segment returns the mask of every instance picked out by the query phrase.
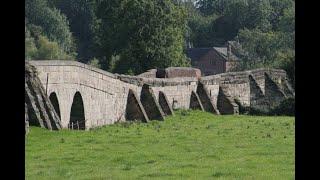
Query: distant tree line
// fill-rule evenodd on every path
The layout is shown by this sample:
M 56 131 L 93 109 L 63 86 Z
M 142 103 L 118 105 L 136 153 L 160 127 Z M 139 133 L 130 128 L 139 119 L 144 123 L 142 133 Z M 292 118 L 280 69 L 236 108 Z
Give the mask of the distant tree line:
M 243 60 L 236 70 L 242 70 L 260 67 L 269 67 L 285 69 L 294 85 L 295 57 L 295 0 L 289 0 L 161 0 L 38 0 L 26 0 L 25 6 L 26 10 L 26 54 L 26 59 L 73 59 L 99 67 L 112 72 L 131 74 L 137 74 L 152 68 L 162 68 L 170 66 L 190 66 L 190 61 L 186 56 L 184 52 L 187 47 L 202 47 L 223 46 L 227 41 L 234 40 L 240 42 L 243 52 L 239 54 Z

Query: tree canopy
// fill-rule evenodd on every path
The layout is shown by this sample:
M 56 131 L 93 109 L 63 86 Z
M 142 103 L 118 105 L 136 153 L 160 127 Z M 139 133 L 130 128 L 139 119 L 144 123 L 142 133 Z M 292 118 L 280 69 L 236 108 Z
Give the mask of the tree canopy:
M 88 63 L 106 70 L 119 73 L 137 74 L 152 68 L 164 68 L 170 66 L 190 66 L 190 61 L 185 54 L 186 47 L 201 47 L 224 46 L 227 41 L 234 40 L 239 42 L 245 52 L 239 65 L 236 70 L 242 70 L 260 67 L 271 67 L 285 69 L 294 84 L 295 40 L 295 0 L 289 0 L 116 0 L 26 0 L 25 6 L 26 10 L 26 59 L 76 59 L 81 62 Z
M 183 8 L 176 5 L 169 0 L 120 0 L 115 2 L 110 0 L 104 0 L 99 3 L 97 13 L 98 18 L 101 19 L 101 28 L 99 39 L 101 39 L 101 47 L 106 48 L 103 52 L 106 59 L 110 61 L 111 55 L 120 55 L 119 61 L 115 62 L 115 71 L 123 73 L 129 70 L 135 73 L 141 73 L 152 68 L 162 68 L 170 66 L 185 66 L 189 65 L 185 55 L 183 54 L 184 44 L 184 38 L 186 26 L 185 12 Z

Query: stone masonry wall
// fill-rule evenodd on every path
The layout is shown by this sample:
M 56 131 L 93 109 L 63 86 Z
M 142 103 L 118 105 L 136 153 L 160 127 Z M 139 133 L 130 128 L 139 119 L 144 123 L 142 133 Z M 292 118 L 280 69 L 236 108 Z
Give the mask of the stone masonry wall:
M 48 96 L 53 92 L 55 92 L 59 102 L 62 127 L 67 129 L 70 118 L 70 113 L 71 107 L 75 93 L 78 92 L 81 94 L 83 101 L 86 120 L 86 128 L 89 128 L 106 124 L 111 124 L 117 121 L 125 121 L 125 112 L 128 94 L 130 88 L 139 95 L 141 88 L 133 84 L 126 83 L 116 78 L 115 75 L 87 65 L 73 61 L 52 61 L 31 61 L 30 63 L 36 67 L 38 71 L 38 75 L 46 91 Z
M 150 85 L 158 101 L 159 91 L 162 91 L 167 97 L 167 98 L 171 107 L 173 100 L 177 101 L 177 107 L 188 109 L 190 101 L 191 91 L 196 90 L 197 82 L 197 78 L 172 78 L 168 79 L 152 78 L 143 78 L 139 77 L 113 74 L 107 72 L 75 61 L 67 61 L 51 60 L 49 61 L 30 61 L 30 63 L 36 67 L 40 79 L 49 97 L 51 93 L 55 92 L 59 103 L 61 118 L 61 123 L 63 128 L 67 128 L 70 118 L 70 113 L 71 107 L 75 93 L 78 92 L 81 94 L 83 101 L 86 120 L 86 129 L 107 124 L 111 124 L 117 121 L 125 121 L 125 113 L 128 94 L 130 89 L 136 93 L 139 100 L 142 87 L 145 83 Z
M 274 103 L 273 107 L 279 103 L 284 98 L 273 98 L 277 93 L 276 89 L 280 89 L 286 96 L 286 97 L 290 97 L 294 96 L 294 92 L 289 83 L 288 82 L 287 77 L 285 71 L 277 69 L 255 69 L 255 70 L 240 72 L 233 72 L 225 73 L 209 76 L 202 77 L 200 80 L 207 88 L 212 99 L 216 106 L 217 104 L 217 98 L 219 94 L 219 87 L 222 88 L 226 95 L 230 96 L 234 99 L 236 99 L 240 102 L 242 106 L 249 106 L 258 109 L 268 109 L 272 108 L 270 104 Z M 272 93 L 266 93 L 266 79 L 268 76 L 275 85 L 274 87 L 268 86 L 267 91 Z M 259 88 L 262 92 L 262 96 L 252 96 L 254 88 Z M 257 87 L 252 88 L 252 81 L 254 81 Z M 249 75 L 253 79 L 249 80 Z
M 159 92 L 161 91 L 167 98 L 169 106 L 173 109 L 173 102 L 175 102 L 175 108 L 189 109 L 192 91 L 199 97 L 197 91 L 198 82 L 202 83 L 214 107 L 217 107 L 219 92 L 221 88 L 231 104 L 236 99 L 244 106 L 255 106 L 259 107 L 259 104 L 270 103 L 276 99 L 272 98 L 273 93 L 283 94 L 283 98 L 294 96 L 294 92 L 288 83 L 286 75 L 283 70 L 267 69 L 259 69 L 241 72 L 232 72 L 202 77 L 199 79 L 195 77 L 155 78 L 152 76 L 145 77 L 141 76 L 133 76 L 114 74 L 75 61 L 71 61 L 49 60 L 51 61 L 30 61 L 30 63 L 36 67 L 41 82 L 48 97 L 52 92 L 56 93 L 60 109 L 62 127 L 66 129 L 70 119 L 70 112 L 73 99 L 76 92 L 80 93 L 83 100 L 86 123 L 86 129 L 107 124 L 111 124 L 118 121 L 125 121 L 129 90 L 132 90 L 139 102 L 143 84 L 147 84 L 151 88 L 157 102 L 159 102 Z M 252 82 L 255 82 L 255 89 L 261 89 L 263 98 L 263 103 L 257 102 L 257 96 L 253 96 Z M 266 74 L 271 81 L 271 85 L 266 86 Z M 143 114 L 138 115 L 132 117 L 143 117 Z

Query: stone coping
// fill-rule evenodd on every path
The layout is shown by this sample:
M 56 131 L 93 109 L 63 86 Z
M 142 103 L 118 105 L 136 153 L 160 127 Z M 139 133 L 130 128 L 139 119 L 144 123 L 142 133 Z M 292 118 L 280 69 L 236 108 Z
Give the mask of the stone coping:
M 29 60 L 30 64 L 37 66 L 75 66 L 90 70 L 107 76 L 113 78 L 117 79 L 117 77 L 116 75 L 98 68 L 76 61 L 70 60 Z
M 206 81 L 222 79 L 227 78 L 232 78 L 236 76 L 241 79 L 250 75 L 251 74 L 257 74 L 267 72 L 271 72 L 283 74 L 287 74 L 283 69 L 260 68 L 251 70 L 234 72 L 229 72 L 213 75 L 200 77 L 199 79 L 195 77 L 187 77 L 165 78 L 161 78 L 134 76 L 127 75 L 121 74 L 114 74 L 98 68 L 76 61 L 70 60 L 28 60 L 32 65 L 39 66 L 75 66 L 87 69 L 104 75 L 116 79 L 118 79 L 124 82 L 141 86 L 145 83 L 155 86 L 163 86 L 186 85 L 192 83 L 190 82 Z M 168 67 L 171 68 L 178 68 L 176 67 Z

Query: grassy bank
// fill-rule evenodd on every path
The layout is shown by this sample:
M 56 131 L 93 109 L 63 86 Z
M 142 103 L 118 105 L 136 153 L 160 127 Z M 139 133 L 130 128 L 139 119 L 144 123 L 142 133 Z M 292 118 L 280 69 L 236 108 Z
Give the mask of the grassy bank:
M 149 123 L 115 124 L 89 131 L 71 131 L 65 130 L 52 132 L 33 126 L 26 138 L 26 179 L 148 179 L 152 178 L 161 179 L 234 179 L 294 179 L 294 129 L 295 125 L 294 117 L 285 117 L 245 116 L 241 115 L 237 116 L 218 116 L 198 111 L 178 111 L 174 117 L 168 117 L 164 122 L 154 121 Z

